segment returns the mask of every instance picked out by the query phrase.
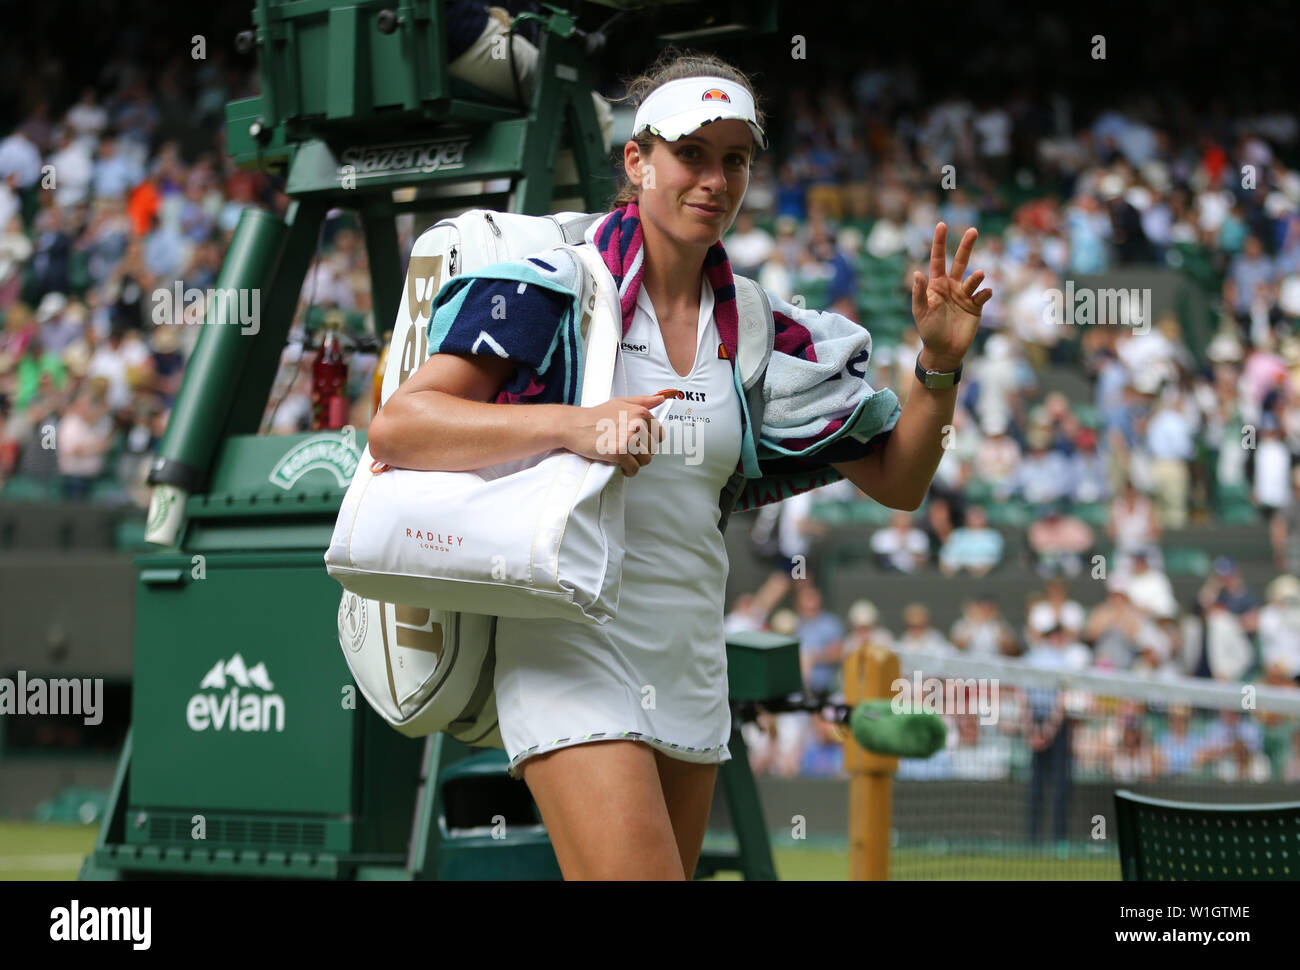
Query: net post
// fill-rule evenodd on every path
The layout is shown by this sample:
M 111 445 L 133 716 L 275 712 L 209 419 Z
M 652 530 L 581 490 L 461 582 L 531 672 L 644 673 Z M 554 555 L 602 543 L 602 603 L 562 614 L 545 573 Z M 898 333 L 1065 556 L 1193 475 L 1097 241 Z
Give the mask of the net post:
M 892 780 L 898 764 L 897 757 L 884 756 L 862 749 L 850 734 L 845 740 L 845 768 L 849 775 L 849 851 L 851 880 L 887 880 L 889 875 L 889 851 L 892 814 Z M 882 646 L 870 644 L 846 655 L 843 666 L 844 701 L 851 707 L 866 700 L 890 698 L 892 684 L 899 677 L 900 663 L 896 654 Z

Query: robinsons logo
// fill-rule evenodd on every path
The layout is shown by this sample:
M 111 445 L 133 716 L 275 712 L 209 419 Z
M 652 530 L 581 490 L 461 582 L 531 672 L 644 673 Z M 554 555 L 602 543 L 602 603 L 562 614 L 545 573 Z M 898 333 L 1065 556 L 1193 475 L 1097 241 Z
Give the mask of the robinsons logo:
M 282 456 L 270 473 L 269 480 L 272 484 L 288 490 L 304 475 L 313 470 L 323 470 L 331 473 L 341 489 L 349 484 L 355 472 L 359 458 L 357 452 L 336 435 L 323 435 L 307 439 L 297 444 Z

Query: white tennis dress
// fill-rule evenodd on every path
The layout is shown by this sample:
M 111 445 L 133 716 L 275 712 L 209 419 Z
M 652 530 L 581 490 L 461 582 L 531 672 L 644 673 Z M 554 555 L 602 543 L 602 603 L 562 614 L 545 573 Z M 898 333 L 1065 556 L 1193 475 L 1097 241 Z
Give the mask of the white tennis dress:
M 617 616 L 602 627 L 565 620 L 498 620 L 495 686 L 500 728 L 512 777 L 520 778 L 519 764 L 528 757 L 570 745 L 601 740 L 639 740 L 683 761 L 718 764 L 731 758 L 727 744 L 731 728 L 723 621 L 728 560 L 719 524 L 719 492 L 738 462 L 741 442 L 740 415 L 728 360 L 719 359 L 712 287 L 703 282 L 695 363 L 685 378 L 672 369 L 651 301 L 642 287 L 631 327 L 623 339 L 614 377 L 614 396 L 638 396 L 673 387 L 687 394 L 671 406 L 659 452 L 626 483 L 626 546 Z

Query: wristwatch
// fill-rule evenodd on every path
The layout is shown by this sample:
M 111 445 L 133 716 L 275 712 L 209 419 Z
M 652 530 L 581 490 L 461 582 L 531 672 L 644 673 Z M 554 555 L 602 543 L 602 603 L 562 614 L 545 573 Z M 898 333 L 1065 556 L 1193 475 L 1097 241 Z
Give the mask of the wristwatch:
M 915 367 L 916 376 L 926 388 L 934 390 L 942 390 L 952 388 L 958 384 L 962 373 L 963 365 L 959 364 L 956 370 L 951 372 L 933 371 L 923 369 L 920 362 L 920 355 L 918 354 Z

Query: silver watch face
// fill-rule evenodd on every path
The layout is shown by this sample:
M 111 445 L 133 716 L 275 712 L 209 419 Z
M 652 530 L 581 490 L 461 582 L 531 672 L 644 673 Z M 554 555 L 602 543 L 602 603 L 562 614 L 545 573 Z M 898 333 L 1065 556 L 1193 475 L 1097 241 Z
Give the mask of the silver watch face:
M 924 370 L 923 385 L 930 389 L 946 389 L 955 385 L 957 380 L 957 372 L 941 372 Z

